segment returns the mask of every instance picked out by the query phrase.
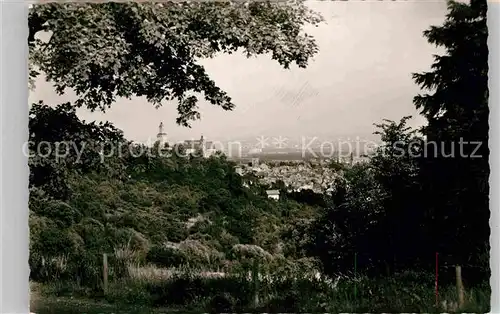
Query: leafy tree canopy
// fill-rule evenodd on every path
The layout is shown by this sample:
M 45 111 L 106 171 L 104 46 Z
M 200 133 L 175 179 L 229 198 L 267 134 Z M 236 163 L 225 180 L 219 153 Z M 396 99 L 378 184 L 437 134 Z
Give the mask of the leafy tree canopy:
M 52 107 L 41 102 L 33 104 L 30 109 L 29 130 L 29 144 L 27 148 L 30 154 L 29 162 L 30 170 L 30 187 L 42 187 L 49 195 L 65 199 L 69 196 L 68 178 L 70 173 L 74 171 L 81 174 L 98 171 L 104 171 L 108 175 L 115 177 L 120 177 L 124 175 L 123 170 L 111 161 L 120 162 L 115 157 L 116 153 L 108 158 L 106 163 L 102 162 L 103 154 L 119 147 L 128 148 L 129 143 L 123 136 L 123 131 L 116 129 L 110 122 L 102 123 L 89 122 L 82 121 L 78 118 L 74 107 L 67 103 Z
M 178 124 L 188 126 L 190 121 L 200 119 L 200 114 L 197 109 L 198 97 L 193 94 L 203 94 L 206 101 L 230 111 L 235 105 L 228 94 L 217 86 L 198 62 L 199 58 L 212 58 L 218 53 L 232 53 L 241 48 L 248 57 L 263 54 L 271 54 L 272 58 L 286 69 L 293 63 L 305 68 L 310 58 L 318 51 L 317 45 L 311 36 L 301 31 L 305 24 L 317 25 L 323 19 L 306 7 L 303 0 L 285 3 L 250 2 L 184 2 L 152 3 L 52 4 L 35 5 L 29 15 L 29 35 L 30 57 L 34 66 L 29 73 L 32 80 L 42 71 L 62 95 L 67 87 L 74 89 L 78 97 L 75 106 L 104 111 L 119 97 L 145 96 L 154 106 L 160 106 L 164 101 L 178 100 Z M 50 34 L 50 40 L 41 40 L 36 34 L 44 30 Z

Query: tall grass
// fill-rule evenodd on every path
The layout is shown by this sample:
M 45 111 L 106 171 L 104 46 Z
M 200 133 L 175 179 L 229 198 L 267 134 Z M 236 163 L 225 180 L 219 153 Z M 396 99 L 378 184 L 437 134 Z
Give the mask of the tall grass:
M 439 302 L 437 308 L 433 274 L 406 272 L 389 278 L 371 279 L 364 276 L 353 276 L 335 280 L 328 280 L 312 272 L 286 269 L 275 269 L 259 274 L 259 283 L 257 293 L 260 301 L 256 307 L 253 302 L 256 291 L 248 270 L 242 269 L 232 272 L 196 271 L 185 268 L 170 269 L 160 268 L 150 265 L 146 266 L 128 265 L 127 276 L 115 277 L 110 284 L 108 295 L 88 290 L 74 284 L 53 283 L 45 288 L 45 292 L 52 295 L 86 295 L 93 298 L 102 298 L 114 304 L 130 304 L 136 306 L 164 307 L 195 311 L 235 312 L 244 311 L 275 312 L 462 312 L 473 312 L 484 313 L 489 311 L 490 290 L 488 284 L 478 287 L 471 287 L 466 290 L 466 302 L 462 308 L 458 308 L 456 290 L 454 286 L 440 287 Z

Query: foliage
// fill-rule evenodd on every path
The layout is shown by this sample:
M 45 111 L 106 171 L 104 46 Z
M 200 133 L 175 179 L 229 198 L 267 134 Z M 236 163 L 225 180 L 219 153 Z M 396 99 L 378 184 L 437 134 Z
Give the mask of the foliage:
M 147 255 L 147 261 L 156 265 L 167 268 L 174 267 L 179 267 L 187 262 L 187 258 L 184 253 L 184 252 L 180 250 L 175 247 L 163 246 L 153 246 L 149 251 Z
M 272 255 L 267 252 L 259 246 L 255 245 L 250 245 L 236 244 L 229 253 L 231 257 L 237 260 L 244 260 L 248 259 L 249 260 L 260 259 L 264 260 L 272 258 Z
M 445 48 L 445 55 L 436 56 L 430 72 L 413 75 L 417 84 L 430 93 L 415 97 L 414 102 L 428 120 L 428 125 L 422 130 L 427 139 L 426 150 L 428 155 L 420 160 L 421 174 L 419 179 L 422 183 L 423 207 L 428 211 L 426 223 L 432 230 L 429 248 L 435 252 L 439 252 L 448 264 L 458 263 L 474 267 L 480 263 L 480 256 L 489 249 L 489 165 L 488 133 L 489 129 L 488 86 L 488 49 L 487 42 L 488 32 L 486 20 L 487 1 L 471 0 L 470 3 L 448 2 L 449 12 L 443 25 L 432 27 L 424 33 L 430 43 Z M 484 271 L 489 272 L 489 266 Z
M 365 270 L 371 265 L 367 263 L 378 256 L 371 256 L 373 245 L 378 241 L 374 236 L 380 219 L 382 208 L 380 202 L 380 188 L 374 177 L 372 169 L 365 165 L 354 165 L 346 174 L 345 182 L 339 185 L 332 198 L 332 205 L 325 210 L 319 219 L 311 225 L 311 245 L 308 252 L 321 260 L 324 272 L 331 275 L 353 271 L 354 256 L 360 252 L 366 252 L 367 260 L 361 259 L 360 267 Z
M 241 177 L 234 172 L 235 164 L 227 160 L 225 156 L 214 156 L 209 158 L 183 157 L 176 154 L 163 154 L 156 146 L 149 148 L 130 143 L 123 138 L 122 133 L 109 124 L 88 123 L 77 118 L 72 107 L 64 105 L 53 108 L 40 104 L 31 107 L 31 137 L 34 143 L 76 143 L 78 150 L 72 150 L 57 160 L 56 152 L 46 157 L 34 156 L 30 162 L 32 172 L 30 200 L 31 254 L 32 278 L 39 280 L 67 279 L 83 281 L 84 276 L 91 285 L 99 285 L 100 261 L 102 253 L 112 254 L 119 251 L 125 261 L 116 261 L 114 266 L 123 268 L 123 263 L 139 263 L 149 262 L 164 267 L 187 265 L 191 267 L 216 269 L 224 264 L 236 247 L 259 247 L 267 257 L 279 253 L 280 242 L 287 241 L 287 247 L 293 248 L 294 243 L 281 237 L 283 230 L 290 224 L 295 212 L 302 212 L 302 218 L 313 218 L 318 208 L 293 201 L 273 202 L 256 190 L 245 188 Z M 39 167 L 39 158 L 65 177 L 44 177 Z M 65 260 L 65 267 L 53 272 L 45 261 Z M 122 151 L 102 151 L 109 144 L 122 144 Z M 127 274 L 119 268 L 112 270 L 117 274 Z M 130 249 L 138 256 L 128 257 Z M 144 154 L 134 154 L 134 149 Z M 294 258 L 304 257 L 295 253 Z M 62 190 L 67 193 L 56 193 Z
M 30 109 L 28 153 L 30 154 L 29 162 L 30 170 L 30 187 L 42 187 L 45 192 L 52 196 L 64 199 L 68 199 L 70 192 L 68 185 L 70 173 L 87 173 L 98 170 L 108 174 L 113 177 L 119 177 L 124 175 L 119 166 L 113 165 L 113 161 L 110 157 L 107 163 L 101 163 L 102 153 L 107 154 L 110 149 L 116 149 L 122 146 L 127 147 L 127 142 L 123 137 L 123 133 L 109 123 L 86 123 L 77 117 L 75 109 L 68 103 L 62 104 L 52 108 L 40 102 L 32 105 Z
M 459 264 L 468 269 L 469 277 L 476 277 L 480 281 L 488 278 L 489 268 L 484 262 L 488 246 L 489 228 L 488 185 L 487 181 L 489 172 L 487 140 L 488 136 L 487 78 L 486 5 L 485 1 L 472 1 L 471 4 L 450 2 L 447 19 L 442 27 L 432 27 L 424 33 L 430 42 L 448 48 L 445 56 L 436 56 L 432 72 L 414 75 L 416 82 L 423 87 L 434 91 L 433 95 L 420 95 L 415 98 L 415 103 L 429 121 L 428 125 L 422 129 L 422 137 L 406 126 L 409 117 L 404 117 L 398 122 L 384 120 L 382 124 L 376 124 L 383 143 L 377 150 L 366 165 L 355 166 L 345 171 L 343 184 L 339 184 L 332 198 L 331 205 L 313 225 L 314 234 L 309 253 L 319 257 L 327 274 L 348 273 L 356 258 L 357 265 L 369 273 L 390 274 L 405 269 L 428 269 L 434 265 L 435 253 L 439 254 L 441 263 L 445 268 L 443 281 L 451 280 L 448 266 Z M 475 142 L 482 144 L 475 153 L 481 157 L 471 155 L 478 145 L 469 145 Z M 455 153 L 450 154 L 451 145 L 456 145 Z M 460 142 L 467 144 L 458 148 Z
M 245 271 L 257 259 L 262 265 L 258 290 L 264 296 L 261 311 L 344 311 L 459 310 L 455 307 L 434 308 L 434 281 L 425 269 L 433 268 L 436 251 L 441 257 L 440 282 L 447 287 L 450 265 L 462 264 L 472 310 L 488 310 L 481 303 L 487 290 L 480 285 L 478 294 L 471 292 L 488 278 L 488 191 L 488 118 L 486 1 L 472 0 L 470 4 L 451 2 L 445 25 L 424 32 L 430 43 L 446 47 L 446 55 L 436 57 L 430 73 L 414 74 L 415 82 L 434 93 L 415 97 L 415 104 L 429 121 L 420 133 L 408 127 L 408 117 L 375 125 L 383 142 L 367 163 L 344 166 L 334 163 L 329 166 L 337 171 L 332 194 L 318 195 L 311 191 L 285 193 L 283 181 L 274 184 L 285 196 L 278 202 L 269 200 L 253 175 L 242 177 L 235 172 L 235 164 L 220 154 L 207 158 L 178 154 L 185 151 L 181 145 L 170 147 L 148 147 L 126 141 L 122 132 L 108 123 L 98 124 L 79 120 L 71 103 L 52 107 L 39 103 L 30 108 L 30 156 L 30 263 L 32 279 L 54 284 L 72 283 L 92 295 L 101 289 L 101 254 L 110 253 L 111 293 L 106 296 L 111 301 L 170 306 L 239 311 L 251 308 L 255 286 Z M 199 117 L 193 92 L 204 93 L 207 100 L 228 110 L 234 106 L 229 97 L 210 80 L 196 59 L 243 48 L 251 55 L 270 52 L 286 68 L 292 61 L 303 67 L 316 48 L 312 40 L 298 31 L 307 22 L 317 22 L 301 1 L 293 4 L 255 3 L 247 4 L 226 3 L 108 4 L 99 5 L 57 4 L 37 6 L 30 12 L 30 47 L 34 64 L 47 74 L 62 94 L 66 87 L 75 88 L 79 98 L 76 105 L 105 110 L 116 97 L 144 96 L 155 104 L 177 98 L 180 125 Z M 188 272 L 169 274 L 169 278 L 132 278 L 131 269 L 146 266 L 154 268 L 187 268 Z M 479 142 L 483 145 L 460 147 L 461 156 L 447 156 L 447 146 L 459 143 Z M 228 269 L 229 275 L 215 278 L 200 275 L 202 270 Z M 48 42 L 37 41 L 33 35 L 44 30 L 53 32 Z M 316 275 L 320 265 L 326 277 Z
M 227 94 L 217 86 L 198 62 L 200 58 L 211 58 L 220 53 L 232 53 L 242 48 L 248 57 L 264 54 L 268 54 L 286 69 L 293 63 L 304 68 L 318 49 L 312 37 L 301 30 L 306 23 L 315 25 L 322 21 L 321 17 L 307 8 L 302 0 L 284 3 L 252 2 L 178 2 L 156 3 L 48 4 L 34 5 L 29 15 L 29 30 L 30 58 L 34 66 L 29 73 L 32 80 L 41 70 L 61 94 L 67 87 L 74 89 L 78 97 L 75 106 L 106 110 L 118 97 L 145 96 L 149 102 L 159 107 L 165 101 L 176 100 L 178 113 L 177 123 L 188 126 L 190 121 L 201 118 L 197 109 L 198 97 L 192 93 L 202 93 L 205 100 L 226 110 L 232 110 L 235 105 Z M 37 38 L 37 34 L 43 31 L 51 35 L 48 41 Z
M 49 297 L 32 309 L 39 313 L 73 313 L 76 305 L 87 313 L 115 313 L 119 311 L 134 313 L 151 313 L 151 311 L 172 312 L 179 310 L 183 312 L 250 312 L 254 311 L 272 313 L 295 312 L 326 312 L 339 313 L 348 312 L 352 313 L 361 312 L 445 312 L 452 313 L 465 312 L 484 313 L 489 311 L 489 286 L 482 289 L 471 289 L 466 296 L 466 303 L 462 309 L 455 306 L 456 288 L 452 286 L 440 286 L 440 306 L 435 308 L 435 295 L 433 277 L 423 273 L 407 272 L 398 274 L 391 278 L 375 280 L 362 276 L 358 278 L 342 280 L 334 287 L 324 281 L 301 278 L 293 279 L 294 273 L 289 272 L 287 276 L 272 282 L 263 280 L 259 288 L 260 304 L 256 309 L 252 304 L 253 289 L 250 281 L 238 276 L 219 278 L 199 278 L 189 275 L 174 277 L 169 280 L 144 282 L 121 281 L 113 284 L 105 299 L 111 303 L 101 302 L 91 307 L 92 303 L 75 305 L 75 299 L 66 299 L 59 297 L 55 303 Z M 44 291 L 51 295 L 61 295 L 61 290 L 71 291 L 66 287 L 44 286 Z M 159 307 L 153 309 L 154 304 Z M 57 309 L 55 312 L 48 309 Z
M 419 268 L 418 261 L 422 256 L 433 256 L 425 248 L 427 231 L 423 221 L 422 210 L 419 205 L 421 187 L 418 178 L 419 169 L 415 158 L 421 153 L 422 140 L 418 135 L 416 131 L 407 126 L 407 121 L 412 117 L 404 117 L 397 123 L 389 120 L 377 125 L 383 144 L 376 152 L 370 161 L 370 165 L 373 170 L 374 178 L 381 188 L 378 194 L 378 201 L 383 210 L 378 220 L 377 240 L 387 244 L 383 248 L 377 251 L 387 270 L 391 272 L 407 269 L 412 265 Z

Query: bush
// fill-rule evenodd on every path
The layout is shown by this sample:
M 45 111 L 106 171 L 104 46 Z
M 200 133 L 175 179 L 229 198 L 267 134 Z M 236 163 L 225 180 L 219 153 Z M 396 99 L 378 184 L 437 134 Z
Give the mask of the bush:
M 232 248 L 229 254 L 230 257 L 235 260 L 251 260 L 257 258 L 257 259 L 269 261 L 272 260 L 272 255 L 259 246 L 255 245 L 236 244 Z
M 175 247 L 171 247 L 163 245 L 159 245 L 157 246 L 153 246 L 147 254 L 146 261 L 154 264 L 160 267 L 167 267 L 165 268 L 174 267 L 178 267 L 182 265 L 186 264 L 188 259 L 185 253 L 181 250 Z

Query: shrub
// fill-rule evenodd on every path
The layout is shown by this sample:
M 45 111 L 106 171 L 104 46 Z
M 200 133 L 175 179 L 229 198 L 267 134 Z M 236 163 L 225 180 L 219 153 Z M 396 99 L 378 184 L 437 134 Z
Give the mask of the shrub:
M 255 258 L 265 260 L 272 260 L 272 255 L 259 246 L 255 245 L 236 244 L 232 248 L 229 254 L 232 259 L 241 260 L 253 259 Z
M 154 264 L 160 267 L 178 267 L 182 265 L 186 264 L 188 259 L 185 253 L 181 250 L 175 247 L 168 246 L 162 245 L 153 246 L 147 254 L 146 261 Z

